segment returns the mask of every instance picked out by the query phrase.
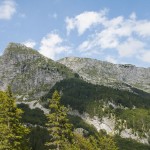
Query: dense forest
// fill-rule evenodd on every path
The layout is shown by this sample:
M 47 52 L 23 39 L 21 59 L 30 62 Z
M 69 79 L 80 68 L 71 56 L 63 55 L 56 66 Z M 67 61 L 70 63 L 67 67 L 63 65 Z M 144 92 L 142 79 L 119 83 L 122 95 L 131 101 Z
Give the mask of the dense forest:
M 51 97 L 53 92 L 56 90 L 60 91 L 62 94 L 62 105 L 63 103 L 66 107 L 69 104 L 73 109 L 77 109 L 81 112 L 86 111 L 86 112 L 90 109 L 87 109 L 88 105 L 91 105 L 94 101 L 99 102 L 106 102 L 110 101 L 116 104 L 116 105 L 120 105 L 119 104 L 125 107 L 132 108 L 134 106 L 138 108 L 144 108 L 149 109 L 150 105 L 150 94 L 133 88 L 133 92 L 132 92 L 125 90 L 121 90 L 113 88 L 100 85 L 94 85 L 90 83 L 88 83 L 80 79 L 76 78 L 72 78 L 70 79 L 66 79 L 56 83 L 50 91 L 49 93 L 42 97 L 42 101 L 44 101 Z
M 120 127 L 118 126 L 123 126 L 119 129 L 122 130 L 123 128 L 124 119 L 126 121 L 126 125 L 128 129 L 132 128 L 133 132 L 133 133 L 137 134 L 137 132 L 140 137 L 145 137 L 145 133 L 146 133 L 150 134 L 149 132 L 150 126 L 150 94 L 144 92 L 133 88 L 132 91 L 121 90 L 103 86 L 90 84 L 82 80 L 75 78 L 71 78 L 73 79 L 67 79 L 59 82 L 55 84 L 55 85 L 50 91 L 50 92 L 41 99 L 42 103 L 46 106 L 46 99 L 50 97 L 55 90 L 61 91 L 59 92 L 62 93 L 61 103 L 67 107 L 68 105 L 72 108 L 77 110 L 81 113 L 86 112 L 92 117 L 96 115 L 100 118 L 105 117 L 103 116 L 109 117 L 113 114 L 114 115 L 116 119 L 116 128 Z M 121 119 L 122 120 L 121 122 L 117 122 L 117 121 Z
M 146 106 L 140 100 L 141 95 L 134 94 L 126 91 L 123 91 L 125 95 L 119 94 L 118 90 L 113 89 L 95 85 L 94 90 L 89 83 L 82 82 L 78 79 L 70 79 L 75 82 L 70 82 L 71 86 L 75 85 L 76 88 L 70 88 L 67 80 L 63 81 L 63 91 L 61 86 L 61 82 L 52 89 L 49 94 L 42 99 L 44 104 L 46 99 L 46 106 L 49 110 L 49 114 L 45 115 L 43 111 L 38 108 L 34 109 L 30 109 L 28 105 L 24 104 L 20 104 L 16 105 L 16 101 L 14 97 L 9 88 L 8 88 L 7 92 L 0 92 L 0 110 L 1 114 L 0 123 L 0 139 L 1 137 L 0 146 L 0 150 L 25 150 L 29 149 L 34 150 L 47 150 L 51 149 L 74 150 L 116 150 L 118 149 L 123 150 L 127 150 L 131 149 L 131 145 L 133 150 L 149 150 L 150 146 L 139 143 L 131 139 L 126 139 L 122 138 L 118 135 L 114 136 L 107 135 L 104 130 L 97 131 L 95 127 L 86 123 L 80 117 L 67 114 L 68 110 L 67 105 L 69 104 L 72 108 L 76 109 L 77 105 L 81 107 L 83 110 L 88 112 L 91 116 L 95 114 L 92 107 L 95 107 L 98 103 L 102 106 L 106 102 L 110 101 L 110 99 L 117 105 L 122 105 L 123 107 L 127 107 L 126 105 L 124 106 L 123 103 L 117 101 L 118 96 L 121 99 L 128 97 L 129 102 L 130 101 L 139 99 L 135 109 L 123 109 L 119 108 L 115 109 L 109 106 L 109 111 L 114 112 L 118 118 L 123 118 L 131 122 L 131 126 L 133 125 L 130 116 L 134 114 L 136 116 L 135 120 L 137 120 L 134 127 L 140 130 L 140 119 L 138 120 L 139 116 L 144 114 L 143 120 L 147 122 L 147 127 L 145 127 L 145 132 L 149 127 L 149 111 Z M 70 104 L 69 98 L 72 99 L 71 95 L 75 97 L 74 101 L 72 100 Z M 82 88 L 80 94 L 77 92 L 78 88 Z M 146 102 L 147 98 L 147 94 L 145 97 L 142 97 Z M 103 101 L 99 101 L 99 98 L 103 99 Z M 105 111 L 103 115 L 108 114 Z M 100 94 L 105 92 L 108 94 Z M 87 100 L 85 102 L 85 95 Z M 87 92 L 89 96 L 86 96 Z M 112 94 L 112 97 L 108 97 Z M 88 111 L 90 105 L 90 111 Z M 59 91 L 57 93 L 56 89 Z M 93 103 L 91 102 L 95 99 Z M 79 109 L 81 113 L 83 112 Z M 80 101 L 75 100 L 79 99 Z M 70 93 L 70 97 L 68 96 Z M 88 84 L 89 86 L 85 85 Z M 97 93 L 93 92 L 96 91 Z
M 91 136 L 93 135 L 85 136 L 73 131 L 73 126 L 70 122 L 67 116 L 67 108 L 60 104 L 61 97 L 57 91 L 55 91 L 49 104 L 49 109 L 50 113 L 46 115 L 46 118 L 43 118 L 43 113 L 38 109 L 27 113 L 32 114 L 37 113 L 39 110 L 40 114 L 41 119 L 42 117 L 41 123 L 36 121 L 32 122 L 32 118 L 26 117 L 26 114 L 22 115 L 23 111 L 20 108 L 29 109 L 28 107 L 21 105 L 18 109 L 15 103 L 15 100 L 11 92 L 8 89 L 7 93 L 0 91 L 0 110 L 1 114 L 0 123 L 0 150 L 19 150 L 36 149 L 40 150 L 45 149 L 69 150 L 77 150 L 84 149 L 82 150 L 104 149 L 108 149 L 116 150 L 118 149 L 115 143 L 112 138 L 108 136 L 109 137 L 103 136 L 104 137 L 96 136 Z M 26 119 L 26 123 L 22 122 Z M 44 125 L 45 120 L 46 124 Z M 32 116 L 34 119 L 34 115 Z

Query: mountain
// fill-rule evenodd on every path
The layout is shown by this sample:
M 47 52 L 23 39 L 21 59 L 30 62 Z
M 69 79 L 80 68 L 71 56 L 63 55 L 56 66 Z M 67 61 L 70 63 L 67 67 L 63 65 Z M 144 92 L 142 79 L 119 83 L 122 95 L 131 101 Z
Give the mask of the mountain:
M 65 66 L 59 63 L 47 58 L 42 55 L 37 51 L 27 47 L 21 44 L 15 43 L 10 43 L 5 50 L 4 53 L 0 58 L 0 87 L 1 91 L 6 89 L 8 85 L 11 85 L 12 91 L 16 94 L 18 99 L 25 99 L 23 100 L 30 99 L 38 99 L 42 96 L 47 93 L 49 89 L 55 85 L 55 83 L 66 78 L 74 77 L 75 75 L 72 71 Z
M 147 144 L 150 143 L 150 110 L 149 112 L 150 104 L 150 68 L 142 68 L 127 64 L 125 65 L 119 65 L 93 59 L 85 58 L 78 58 L 74 57 L 64 58 L 58 61 L 54 61 L 45 57 L 35 50 L 18 43 L 10 43 L 5 50 L 3 55 L 0 58 L 0 90 L 6 90 L 7 86 L 10 85 L 13 93 L 14 93 L 18 101 L 18 106 L 24 109 L 24 114 L 23 118 L 24 122 L 33 125 L 40 125 L 39 129 L 41 130 L 45 128 L 41 128 L 46 123 L 45 114 L 50 111 L 47 108 L 47 99 L 51 98 L 52 94 L 57 89 L 61 95 L 61 103 L 69 108 L 70 119 L 75 128 L 83 129 L 89 132 L 98 134 L 101 132 L 107 133 L 119 137 L 115 137 L 121 146 L 128 146 L 127 142 L 135 146 L 138 145 L 136 141 Z M 140 150 L 149 149 L 149 145 L 141 145 Z M 131 138 L 137 141 L 123 140 L 121 138 Z M 33 139 L 38 138 L 34 136 L 39 134 L 37 129 L 35 135 L 33 135 Z M 28 107 L 24 104 L 30 105 Z M 142 148 L 145 146 L 148 148 Z
M 11 85 L 12 90 L 16 95 L 18 99 L 30 100 L 38 99 L 44 95 L 58 82 L 62 80 L 67 78 L 80 77 L 84 80 L 89 82 L 93 84 L 97 84 L 115 87 L 119 89 L 126 89 L 132 91 L 132 87 L 138 88 L 147 92 L 150 92 L 150 68 L 141 68 L 131 65 L 117 65 L 110 63 L 93 59 L 85 58 L 77 58 L 73 57 L 67 58 L 62 59 L 57 62 L 47 58 L 42 55 L 37 51 L 33 49 L 27 47 L 21 44 L 15 43 L 10 43 L 5 50 L 3 55 L 0 58 L 0 89 L 5 90 L 8 85 Z
M 131 90 L 131 87 L 133 87 L 150 93 L 150 68 L 147 68 L 137 67 L 133 65 L 127 64 L 122 65 L 120 64 L 113 64 L 105 61 L 95 60 L 97 59 L 83 58 L 72 57 L 68 57 L 60 60 L 58 62 L 63 64 L 71 69 L 75 72 L 79 74 L 85 81 L 95 84 L 101 84 L 121 89 L 126 89 Z

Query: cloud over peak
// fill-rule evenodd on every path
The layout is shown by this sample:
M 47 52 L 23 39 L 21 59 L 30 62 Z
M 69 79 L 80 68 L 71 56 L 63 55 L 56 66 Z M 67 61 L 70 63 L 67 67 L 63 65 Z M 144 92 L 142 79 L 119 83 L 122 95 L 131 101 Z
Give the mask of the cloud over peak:
M 54 32 L 52 32 L 46 35 L 46 36 L 42 38 L 41 43 L 40 49 L 39 52 L 45 56 L 49 58 L 54 59 L 54 60 L 57 59 L 58 55 L 64 52 L 68 52 L 70 48 L 70 47 L 65 45 L 65 41 L 56 33 Z
M 28 40 L 22 43 L 24 44 L 24 45 L 28 47 L 33 48 L 36 46 L 36 42 L 32 40 Z

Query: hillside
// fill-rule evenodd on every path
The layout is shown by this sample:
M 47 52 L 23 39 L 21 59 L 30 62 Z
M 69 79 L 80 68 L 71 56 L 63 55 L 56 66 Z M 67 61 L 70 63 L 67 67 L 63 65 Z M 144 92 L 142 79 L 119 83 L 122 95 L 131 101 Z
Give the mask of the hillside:
M 150 136 L 149 130 L 150 126 L 150 110 L 149 112 L 150 104 L 150 94 L 141 91 L 136 89 L 132 89 L 133 91 L 136 90 L 136 93 L 131 92 L 123 90 L 120 90 L 109 87 L 91 84 L 79 79 L 65 79 L 55 84 L 55 85 L 50 91 L 50 92 L 41 99 L 44 104 L 46 99 L 51 97 L 52 93 L 56 90 L 60 91 L 62 95 L 61 103 L 66 106 L 70 108 L 70 114 L 81 118 L 88 123 L 94 125 L 98 131 L 104 129 L 108 134 L 117 135 L 119 134 L 122 137 L 135 139 L 140 142 L 144 143 L 148 143 Z
M 30 109 L 27 105 L 23 104 L 19 104 L 18 107 L 23 109 L 24 113 L 25 112 L 22 117 L 22 121 L 26 123 L 30 123 L 34 125 L 40 125 L 34 128 L 32 128 L 30 135 L 30 143 L 34 150 L 46 150 L 44 146 L 45 140 L 46 142 L 49 137 L 48 132 L 45 128 L 40 128 L 41 125 L 46 125 L 45 124 L 46 120 L 46 118 L 43 112 L 39 109 L 38 108 L 34 109 Z M 114 139 L 116 143 L 119 148 L 119 150 L 130 150 L 132 146 L 132 149 L 134 150 L 149 150 L 150 146 L 148 145 L 143 144 L 131 139 L 122 138 L 119 136 L 115 136 Z M 79 117 L 69 115 L 68 117 L 70 121 L 74 126 L 74 129 L 84 129 L 86 134 L 86 136 L 95 135 L 99 134 L 96 129 L 92 126 L 88 124 Z M 102 131 L 103 134 L 105 135 L 104 131 Z M 39 117 L 40 119 L 40 120 L 38 119 Z
M 1 56 L 0 61 L 0 88 L 1 90 L 5 90 L 8 85 L 11 85 L 12 91 L 16 94 L 18 99 L 25 99 L 23 100 L 30 99 L 38 99 L 46 93 L 49 89 L 55 85 L 55 83 L 63 79 L 67 78 L 74 77 L 74 73 L 69 69 L 63 65 L 59 63 L 47 58 L 42 55 L 37 51 L 27 47 L 21 44 L 14 43 L 10 43 L 5 50 L 3 55 Z
M 131 90 L 129 86 L 129 85 L 135 88 L 137 88 L 145 91 L 150 93 L 150 68 L 143 68 L 137 67 L 133 65 L 127 64 L 122 65 L 118 64 L 114 64 L 107 62 L 93 59 L 87 58 L 67 57 L 69 58 L 64 58 L 58 61 L 59 62 L 65 65 L 71 69 L 75 72 L 79 74 L 83 79 L 84 80 L 94 84 L 102 84 L 108 86 L 115 87 L 115 88 Z
M 119 145 L 120 149 L 124 149 L 127 147 L 126 143 L 134 145 L 135 149 L 137 144 L 142 148 L 147 149 L 148 145 L 144 145 L 139 143 L 149 144 L 150 140 L 150 134 L 149 130 L 150 126 L 150 110 L 149 112 L 150 104 L 150 68 L 142 68 L 131 65 L 118 65 L 93 59 L 72 57 L 62 59 L 56 62 L 43 56 L 37 51 L 20 44 L 14 43 L 10 43 L 5 50 L 3 55 L 0 58 L 0 90 L 5 90 L 9 84 L 13 93 L 17 99 L 18 106 L 24 110 L 23 118 L 23 122 L 27 124 L 31 124 L 33 128 L 32 132 L 33 139 L 40 135 L 41 133 L 47 135 L 47 132 L 43 127 L 47 121 L 45 115 L 48 111 L 48 99 L 51 98 L 52 94 L 57 89 L 61 95 L 61 104 L 62 104 L 69 108 L 69 118 L 76 128 L 73 129 L 79 128 L 84 129 L 91 134 L 102 132 L 112 135 Z M 33 127 L 37 125 L 40 125 L 37 129 Z M 119 144 L 123 141 L 123 145 Z M 29 107 L 25 105 L 27 103 Z
M 114 87 L 118 89 L 125 89 L 134 92 L 132 88 L 135 88 L 149 92 L 150 86 L 150 68 L 139 68 L 132 65 L 117 65 L 92 59 L 82 58 L 66 58 L 62 59 L 57 62 L 54 61 L 45 57 L 35 50 L 27 47 L 21 44 L 15 43 L 10 43 L 5 50 L 3 55 L 0 58 L 0 89 L 5 90 L 10 83 L 12 90 L 16 95 L 18 99 L 30 100 L 37 99 L 46 94 L 50 88 L 51 88 L 58 82 L 64 79 L 68 78 L 79 77 L 79 74 L 82 79 L 91 83 L 96 84 Z

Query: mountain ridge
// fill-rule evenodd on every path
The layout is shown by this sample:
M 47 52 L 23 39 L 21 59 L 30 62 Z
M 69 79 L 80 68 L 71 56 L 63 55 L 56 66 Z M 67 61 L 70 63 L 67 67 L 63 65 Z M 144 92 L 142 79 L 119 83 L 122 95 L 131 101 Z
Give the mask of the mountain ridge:
M 64 64 L 75 72 L 79 74 L 85 81 L 95 84 L 101 84 L 118 88 L 124 89 L 131 90 L 128 86 L 124 85 L 127 84 L 135 88 L 146 91 L 146 92 L 150 93 L 150 68 L 138 67 L 134 66 L 136 65 L 126 64 L 123 65 L 119 64 L 115 64 L 108 62 L 94 59 L 88 58 L 71 57 L 68 57 L 58 60 L 58 62 Z
M 12 91 L 16 94 L 21 98 L 23 94 L 24 99 L 36 98 L 38 99 L 43 95 L 57 82 L 66 78 L 73 77 L 74 77 L 74 74 L 70 69 L 63 65 L 59 63 L 47 58 L 42 55 L 37 51 L 27 47 L 21 44 L 15 43 L 10 43 L 5 50 L 3 55 L 1 56 L 0 61 L 0 88 L 1 90 L 5 90 L 9 84 L 12 88 Z
M 72 59 L 82 59 L 93 60 L 102 62 L 116 65 L 123 66 L 121 65 L 133 66 L 139 68 L 149 69 L 150 67 L 139 66 L 133 65 L 135 64 L 126 63 L 122 64 L 109 62 L 110 61 L 96 59 L 96 58 L 85 57 L 71 56 L 67 57 L 69 56 L 65 57 L 64 57 L 57 60 L 59 62 L 60 61 L 61 63 L 62 60 L 71 58 Z
M 31 105 L 32 103 L 32 108 L 35 107 L 43 108 L 43 105 L 46 109 L 48 104 L 47 99 L 51 98 L 51 94 L 57 89 L 61 95 L 61 103 L 66 106 L 69 106 L 71 109 L 79 111 L 81 114 L 88 113 L 91 117 L 89 121 L 99 128 L 106 118 L 114 118 L 115 122 L 114 128 L 110 132 L 116 132 L 124 131 L 127 129 L 131 129 L 129 133 L 133 135 L 137 134 L 138 139 L 139 138 L 147 137 L 145 143 L 148 143 L 149 136 L 147 133 L 150 125 L 149 122 L 149 97 L 150 93 L 142 92 L 141 88 L 144 90 L 149 89 L 150 83 L 150 68 L 142 68 L 127 64 L 123 65 L 117 64 L 116 65 L 111 63 L 94 59 L 74 57 L 64 58 L 58 61 L 54 61 L 42 55 L 37 51 L 18 43 L 10 43 L 5 50 L 3 55 L 0 58 L 0 89 L 5 90 L 9 84 L 17 99 L 17 103 L 25 103 Z M 141 87 L 137 87 L 133 84 L 134 82 L 142 85 Z M 94 120 L 95 117 L 101 120 Z
M 150 68 L 135 67 L 135 65 L 127 64 L 123 65 L 119 64 L 113 64 L 109 62 L 88 58 L 70 57 L 63 58 L 57 61 L 54 61 L 42 55 L 36 50 L 29 48 L 24 45 L 19 43 L 10 42 L 4 51 L 3 55 L 0 58 L 0 69 L 1 67 L 0 76 L 0 89 L 5 90 L 8 85 L 11 84 L 13 92 L 17 94 L 18 96 L 23 95 L 24 99 L 30 99 L 30 97 L 35 98 L 33 97 L 39 98 L 44 95 L 55 85 L 55 83 L 60 81 L 66 78 L 75 77 L 80 77 L 84 80 L 93 84 L 96 84 L 108 86 L 119 89 L 128 90 L 133 92 L 132 87 L 145 91 L 150 93 Z M 41 88 L 43 92 L 40 91 Z

